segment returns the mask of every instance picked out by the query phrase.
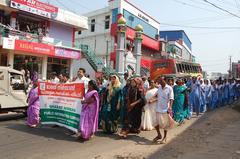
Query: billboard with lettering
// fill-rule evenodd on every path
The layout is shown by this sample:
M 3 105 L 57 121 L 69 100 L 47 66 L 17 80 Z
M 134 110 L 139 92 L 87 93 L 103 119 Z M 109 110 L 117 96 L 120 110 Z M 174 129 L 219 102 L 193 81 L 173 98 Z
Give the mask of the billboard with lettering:
M 32 42 L 20 40 L 15 40 L 15 47 L 14 49 L 18 51 L 30 52 L 35 53 L 41 54 L 50 55 L 54 56 L 55 54 L 55 49 L 53 45 L 48 45 L 48 44 Z
M 55 19 L 57 17 L 58 13 L 58 8 L 54 6 L 50 5 L 46 3 L 44 3 L 38 0 L 11 0 L 10 3 L 10 7 L 17 9 L 34 14 L 48 18 Z

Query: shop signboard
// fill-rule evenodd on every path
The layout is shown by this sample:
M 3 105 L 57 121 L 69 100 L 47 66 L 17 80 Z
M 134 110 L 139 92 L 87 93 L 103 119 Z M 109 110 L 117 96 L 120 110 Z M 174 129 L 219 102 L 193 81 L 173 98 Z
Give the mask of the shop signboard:
M 41 16 L 48 18 L 55 19 L 57 16 L 58 12 L 58 8 L 54 6 L 44 3 L 38 0 L 11 0 L 10 5 L 10 7 L 24 11 Z
M 67 58 L 76 59 L 80 59 L 80 51 L 74 50 L 63 48 L 55 47 L 55 56 L 60 57 Z
M 16 39 L 12 38 L 3 37 L 2 40 L 2 45 L 4 49 L 8 49 L 13 50 L 15 46 L 15 40 Z
M 15 47 L 14 49 L 18 51 L 33 52 L 31 53 L 42 54 L 54 56 L 55 52 L 55 49 L 53 45 L 48 45 L 48 44 L 32 42 L 20 40 L 15 40 Z
M 83 99 L 84 93 L 84 84 L 80 83 L 64 84 L 57 84 L 44 82 L 40 82 L 39 85 L 40 109 L 41 123 L 44 124 L 53 124 L 61 126 L 71 130 L 75 132 L 78 132 L 79 125 L 80 121 L 80 117 L 82 105 L 81 104 L 81 99 Z
M 66 10 L 60 8 L 59 7 L 58 12 L 57 16 L 54 19 L 61 22 L 72 25 L 76 27 L 79 27 L 83 29 L 88 29 L 88 21 L 87 17 L 76 15 L 76 14 Z

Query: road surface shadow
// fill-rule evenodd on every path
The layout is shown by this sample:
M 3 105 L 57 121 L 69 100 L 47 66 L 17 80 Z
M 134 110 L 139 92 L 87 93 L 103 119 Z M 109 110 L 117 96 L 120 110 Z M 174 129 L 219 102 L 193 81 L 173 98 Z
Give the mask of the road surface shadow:
M 26 133 L 33 135 L 39 136 L 51 139 L 60 140 L 62 140 L 74 142 L 79 142 L 76 137 L 74 137 L 70 135 L 68 135 L 69 131 L 66 129 L 62 127 L 52 128 L 51 126 L 41 125 L 39 127 L 35 128 L 31 128 L 26 125 L 23 123 L 19 123 L 15 124 L 11 124 L 6 127 L 9 129 L 10 129 Z
M 152 141 L 142 136 L 140 135 L 142 134 L 129 134 L 127 138 L 125 139 L 121 137 L 117 134 L 116 133 L 114 134 L 107 134 L 100 131 L 94 135 L 100 137 L 109 138 L 115 140 L 129 140 L 133 141 L 137 144 L 142 145 L 151 145 L 153 144 Z

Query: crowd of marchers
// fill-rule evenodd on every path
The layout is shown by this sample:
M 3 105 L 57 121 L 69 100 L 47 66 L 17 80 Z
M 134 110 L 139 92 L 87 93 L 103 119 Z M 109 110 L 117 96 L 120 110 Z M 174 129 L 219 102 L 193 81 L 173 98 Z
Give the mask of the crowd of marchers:
M 111 134 L 117 133 L 119 137 L 124 139 L 128 137 L 129 134 L 136 134 L 140 135 L 140 131 L 145 131 L 156 130 L 157 135 L 152 138 L 153 142 L 160 141 L 162 144 L 167 142 L 167 131 L 175 126 L 184 124 L 185 120 L 190 120 L 193 115 L 198 116 L 207 111 L 211 111 L 217 108 L 230 105 L 236 100 L 240 99 L 240 80 L 226 79 L 209 80 L 199 77 L 178 78 L 174 79 L 159 75 L 158 79 L 152 80 L 148 77 L 130 76 L 126 72 L 121 83 L 118 74 L 113 74 L 92 80 L 86 76 L 86 72 L 84 68 L 79 68 L 77 77 L 76 77 L 70 81 L 60 77 L 54 76 L 50 82 L 57 83 L 84 83 L 85 91 L 85 96 L 82 101 L 82 111 L 80 116 L 80 120 L 78 138 L 85 140 L 89 140 L 97 131 L 101 130 L 102 133 Z M 33 82 L 33 86 L 29 93 L 28 102 L 28 110 L 27 125 L 31 127 L 36 127 L 40 122 L 40 105 L 37 85 L 38 81 L 36 78 Z

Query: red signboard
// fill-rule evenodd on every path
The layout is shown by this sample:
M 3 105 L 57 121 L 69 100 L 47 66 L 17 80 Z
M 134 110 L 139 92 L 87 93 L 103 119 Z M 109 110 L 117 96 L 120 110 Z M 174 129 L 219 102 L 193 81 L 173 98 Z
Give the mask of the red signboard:
M 13 8 L 21 10 L 35 14 L 49 18 L 55 18 L 57 17 L 58 9 L 57 7 L 41 2 L 37 0 L 11 0 L 10 6 Z
M 82 99 L 84 97 L 85 91 L 84 85 L 83 83 L 79 83 L 63 84 L 57 84 L 51 83 L 41 82 L 37 85 L 39 85 L 38 89 L 39 91 L 39 95 L 42 96 L 44 95 L 49 96 L 58 96 L 72 98 L 78 98 Z
M 15 50 L 29 52 L 43 54 L 50 55 L 54 56 L 55 54 L 55 50 L 54 46 L 46 44 L 41 43 L 31 42 L 19 40 L 15 40 L 15 48 L 14 48 Z

